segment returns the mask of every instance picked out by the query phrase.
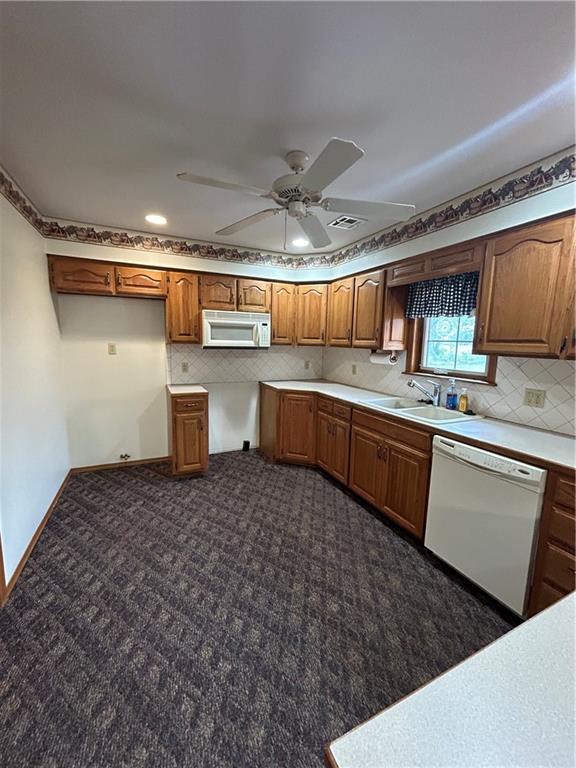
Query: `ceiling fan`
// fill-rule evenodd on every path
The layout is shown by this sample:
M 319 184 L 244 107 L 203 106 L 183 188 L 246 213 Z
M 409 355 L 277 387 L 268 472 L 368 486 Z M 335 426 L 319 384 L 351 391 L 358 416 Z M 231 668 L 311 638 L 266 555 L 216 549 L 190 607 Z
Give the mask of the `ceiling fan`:
M 305 170 L 309 158 L 308 154 L 300 150 L 289 151 L 284 158 L 293 172 L 277 178 L 269 191 L 255 187 L 222 181 L 189 173 L 178 173 L 177 178 L 192 183 L 236 191 L 273 200 L 278 207 L 265 209 L 242 219 L 216 232 L 217 235 L 230 235 L 284 211 L 297 220 L 313 247 L 318 248 L 329 246 L 332 242 L 323 225 L 313 211 L 314 206 L 324 210 L 370 218 L 386 219 L 392 222 L 405 221 L 415 214 L 415 205 L 324 197 L 323 190 L 355 163 L 366 153 L 353 142 L 333 137 L 309 168 Z

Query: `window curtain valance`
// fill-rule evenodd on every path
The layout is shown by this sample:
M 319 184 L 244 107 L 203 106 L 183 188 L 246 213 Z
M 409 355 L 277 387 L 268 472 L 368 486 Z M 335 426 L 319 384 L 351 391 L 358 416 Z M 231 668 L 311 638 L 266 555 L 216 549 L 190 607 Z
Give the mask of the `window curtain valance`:
M 479 278 L 479 272 L 468 272 L 414 283 L 409 286 L 406 314 L 406 318 L 427 318 L 441 316 L 461 316 L 471 314 L 476 306 Z

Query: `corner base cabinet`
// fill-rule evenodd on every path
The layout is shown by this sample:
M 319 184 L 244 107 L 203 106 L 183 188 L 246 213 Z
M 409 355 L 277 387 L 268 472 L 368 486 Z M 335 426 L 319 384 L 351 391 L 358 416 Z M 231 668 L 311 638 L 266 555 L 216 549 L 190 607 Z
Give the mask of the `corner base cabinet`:
M 169 404 L 172 452 L 172 474 L 177 475 L 197 474 L 205 471 L 208 467 L 208 392 L 198 392 L 199 393 L 179 394 L 169 393 Z

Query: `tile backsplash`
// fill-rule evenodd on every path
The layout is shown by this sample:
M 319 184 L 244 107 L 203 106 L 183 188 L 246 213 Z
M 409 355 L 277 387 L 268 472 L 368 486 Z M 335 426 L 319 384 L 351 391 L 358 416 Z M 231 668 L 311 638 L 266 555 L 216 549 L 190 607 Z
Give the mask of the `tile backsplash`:
M 575 362 L 567 361 L 499 357 L 496 380 L 497 386 L 466 384 L 470 400 L 470 407 L 482 415 L 573 435 L 575 431 Z M 403 373 L 405 365 L 404 354 L 400 355 L 396 365 L 371 363 L 369 351 L 331 348 L 324 348 L 322 374 L 325 379 L 393 394 L 414 396 L 406 384 L 408 376 Z M 544 408 L 534 408 L 523 404 L 525 387 L 546 390 L 546 398 Z M 432 375 L 429 379 L 439 381 L 443 387 L 442 403 L 447 383 L 446 379 L 435 379 Z M 356 369 L 356 374 L 351 373 L 354 365 Z M 424 382 L 419 376 L 418 381 Z
M 406 384 L 408 378 L 403 372 L 405 363 L 404 355 L 400 355 L 396 365 L 371 363 L 369 350 L 308 347 L 288 347 L 274 346 L 264 350 L 203 349 L 197 345 L 168 345 L 170 381 L 175 384 L 252 382 L 269 379 L 310 379 L 321 378 L 392 394 L 417 397 L 415 390 L 409 390 Z M 573 435 L 575 431 L 575 362 L 567 361 L 499 357 L 498 361 L 497 386 L 467 384 L 471 408 L 486 416 Z M 523 405 L 524 391 L 526 387 L 546 390 L 546 399 L 543 409 Z M 447 380 L 437 379 L 446 391 Z M 183 363 L 188 365 L 188 372 L 182 370 Z
M 273 346 L 268 349 L 257 350 L 247 349 L 204 349 L 198 345 L 186 344 L 173 344 L 167 346 L 170 372 L 170 382 L 174 384 L 199 383 L 228 383 L 257 381 L 269 379 L 313 379 L 322 377 L 322 367 L 323 349 L 318 347 L 307 347 Z M 183 363 L 188 365 L 188 373 L 182 370 Z

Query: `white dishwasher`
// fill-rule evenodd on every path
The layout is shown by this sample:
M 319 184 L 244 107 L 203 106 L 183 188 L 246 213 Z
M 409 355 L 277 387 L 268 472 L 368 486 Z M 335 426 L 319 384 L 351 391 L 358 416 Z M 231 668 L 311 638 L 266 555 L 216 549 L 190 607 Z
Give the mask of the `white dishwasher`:
M 521 616 L 525 614 L 537 539 L 537 533 L 547 474 L 545 470 L 436 435 L 433 441 L 433 458 L 425 540 L 424 545 L 495 598 Z

